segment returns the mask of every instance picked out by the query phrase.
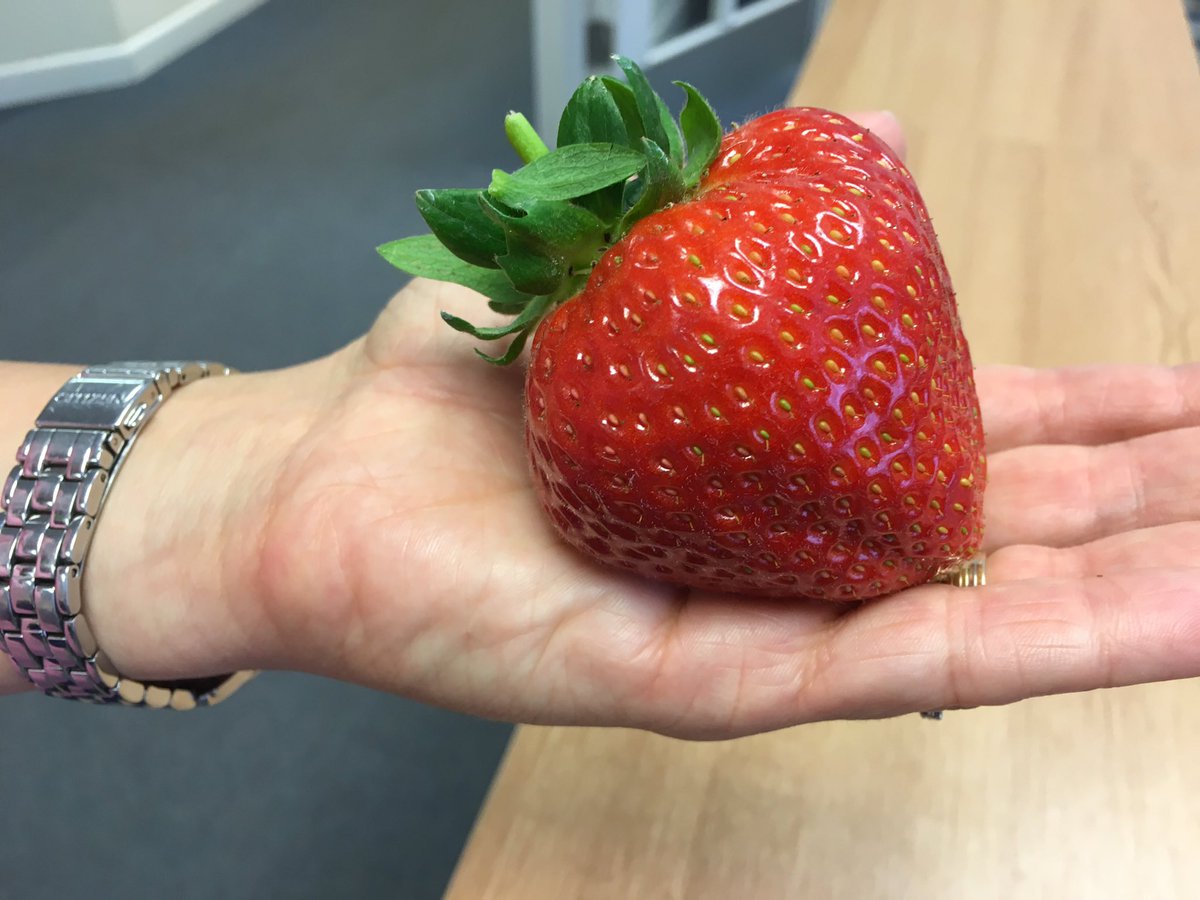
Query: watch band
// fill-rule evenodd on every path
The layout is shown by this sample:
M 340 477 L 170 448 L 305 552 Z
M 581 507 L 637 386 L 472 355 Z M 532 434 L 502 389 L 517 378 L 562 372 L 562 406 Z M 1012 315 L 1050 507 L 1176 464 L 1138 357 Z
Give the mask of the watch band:
M 67 382 L 44 408 L 17 453 L 17 462 L 3 487 L 0 533 L 0 652 L 6 653 L 27 678 L 49 695 L 98 703 L 182 709 L 215 704 L 232 693 L 255 673 L 247 672 L 196 679 L 145 683 L 121 676 L 97 644 L 88 624 L 81 588 L 91 535 L 113 480 L 133 444 L 160 404 L 178 389 L 202 377 L 230 374 L 230 368 L 211 362 L 121 362 L 87 368 Z

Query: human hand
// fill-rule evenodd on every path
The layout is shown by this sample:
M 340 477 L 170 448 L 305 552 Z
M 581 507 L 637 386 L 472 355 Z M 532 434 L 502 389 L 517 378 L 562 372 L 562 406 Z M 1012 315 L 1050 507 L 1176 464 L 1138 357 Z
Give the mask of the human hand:
M 645 582 L 596 565 L 562 544 L 543 521 L 525 468 L 518 375 L 479 365 L 433 314 L 440 307 L 461 311 L 478 299 L 452 286 L 419 281 L 398 297 L 358 353 L 344 390 L 284 473 L 285 492 L 273 514 L 264 557 L 272 618 L 286 635 L 284 664 L 507 720 L 639 726 L 682 736 L 723 737 L 827 718 L 882 716 L 923 709 L 1002 703 L 1041 694 L 1200 674 L 1200 621 L 1191 560 L 1200 542 L 1200 480 L 1194 476 L 1200 409 L 1200 366 L 1177 369 L 1106 367 L 1073 370 L 981 369 L 978 378 L 991 455 L 987 507 L 990 587 L 973 590 L 932 584 L 854 608 L 825 602 L 755 601 Z
M 289 372 L 235 379 L 260 396 L 242 405 L 244 429 L 262 435 L 252 410 L 271 410 L 284 437 L 254 441 L 255 470 L 241 482 L 256 500 L 240 507 L 218 502 L 214 520 L 237 523 L 218 530 L 246 537 L 213 547 L 224 573 L 210 593 L 225 598 L 217 608 L 238 630 L 200 645 L 226 648 L 224 663 L 307 670 L 494 717 L 518 721 L 637 726 L 687 737 L 725 737 L 829 718 L 884 716 L 924 709 L 1008 702 L 1033 695 L 1200 674 L 1200 604 L 1195 603 L 1189 550 L 1200 545 L 1200 480 L 1193 475 L 1200 415 L 1200 369 L 982 370 L 977 375 L 991 458 L 986 508 L 990 587 L 974 590 L 932 584 L 864 605 L 749 600 L 642 581 L 584 559 L 556 538 L 538 507 L 524 459 L 520 372 L 492 369 L 472 358 L 469 344 L 438 321 L 437 310 L 477 314 L 479 297 L 453 286 L 417 280 L 392 302 L 367 337 L 333 356 Z M 110 626 L 110 635 L 143 675 L 163 667 Z

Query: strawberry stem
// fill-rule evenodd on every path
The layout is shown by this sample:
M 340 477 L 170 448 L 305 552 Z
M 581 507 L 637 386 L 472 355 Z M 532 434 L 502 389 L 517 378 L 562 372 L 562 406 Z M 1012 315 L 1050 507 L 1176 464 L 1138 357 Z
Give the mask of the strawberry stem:
M 708 102 L 691 86 L 677 81 L 688 97 L 677 122 L 634 61 L 616 59 L 627 81 L 607 76 L 589 76 L 571 97 L 558 123 L 553 152 L 524 115 L 514 111 L 503 119 L 506 136 L 524 165 L 514 173 L 496 169 L 486 189 L 419 190 L 416 205 L 432 233 L 395 241 L 378 248 L 384 258 L 406 272 L 462 285 L 484 294 L 492 311 L 516 317 L 507 326 L 479 328 L 453 315 L 442 315 L 450 327 L 486 341 L 510 338 L 509 347 L 499 356 L 482 355 L 491 362 L 505 365 L 516 359 L 543 315 L 583 291 L 598 260 L 638 221 L 697 192 L 702 178 L 719 151 L 722 129 Z
M 547 146 L 524 114 L 514 111 L 510 111 L 504 120 L 504 125 L 506 136 L 523 163 L 527 164 L 546 155 L 550 152 Z

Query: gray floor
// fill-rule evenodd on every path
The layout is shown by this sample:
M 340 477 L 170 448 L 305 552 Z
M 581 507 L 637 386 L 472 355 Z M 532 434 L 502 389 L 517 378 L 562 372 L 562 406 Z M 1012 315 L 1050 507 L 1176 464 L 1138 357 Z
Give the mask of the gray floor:
M 279 366 L 329 351 L 361 333 L 402 279 L 374 256 L 375 244 L 421 230 L 410 196 L 419 187 L 483 184 L 494 165 L 513 165 L 499 126 L 503 111 L 531 107 L 527 3 L 275 0 L 137 87 L 0 112 L 0 353 L 6 358 L 81 362 L 126 358 L 211 357 L 248 370 Z M 508 727 L 313 678 L 271 673 L 224 706 L 188 717 L 81 708 L 30 696 L 3 701 L 0 728 L 0 897 L 173 898 L 429 898 L 440 896 L 510 732 Z M 693 54 L 654 79 L 689 78 L 704 87 L 730 122 L 779 103 L 794 75 L 806 41 L 798 16 L 784 15 L 725 46 L 719 55 Z

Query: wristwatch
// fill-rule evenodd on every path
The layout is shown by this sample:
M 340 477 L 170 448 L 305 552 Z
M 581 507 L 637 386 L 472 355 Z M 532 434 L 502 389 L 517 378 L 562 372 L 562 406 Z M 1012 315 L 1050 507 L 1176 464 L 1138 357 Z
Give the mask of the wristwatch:
M 64 385 L 42 411 L 17 453 L 17 463 L 6 480 L 2 497 L 3 521 L 0 525 L 0 651 L 11 658 L 23 675 L 49 695 L 95 703 L 181 709 L 213 705 L 231 694 L 256 673 L 246 672 L 195 679 L 144 683 L 120 675 L 93 637 L 81 588 L 91 535 L 112 483 L 136 439 L 158 408 L 173 392 L 201 378 L 231 374 L 229 368 L 212 362 L 120 362 L 87 368 Z

